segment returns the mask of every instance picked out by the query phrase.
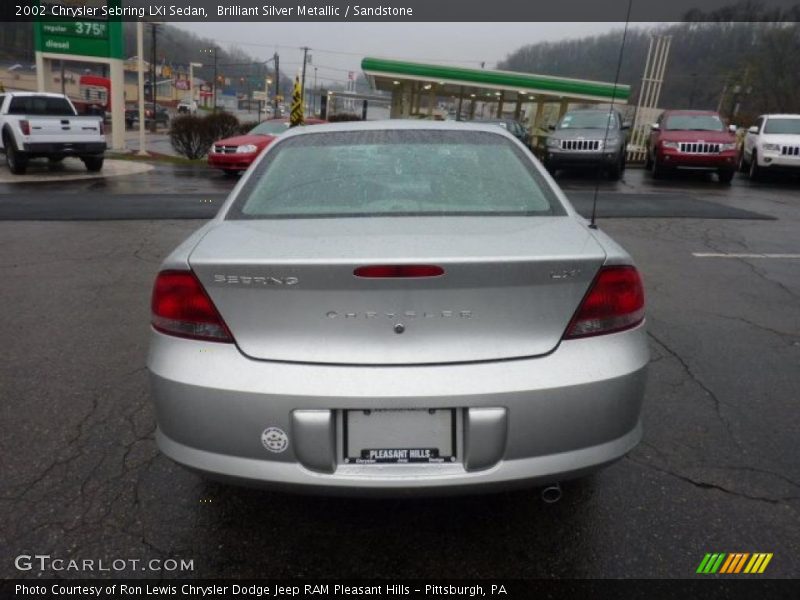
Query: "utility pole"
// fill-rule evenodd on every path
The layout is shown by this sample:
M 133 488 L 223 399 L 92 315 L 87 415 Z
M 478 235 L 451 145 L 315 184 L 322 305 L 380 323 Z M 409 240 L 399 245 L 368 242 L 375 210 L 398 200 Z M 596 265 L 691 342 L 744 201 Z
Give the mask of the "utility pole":
M 313 103 L 312 116 L 316 115 L 316 109 L 318 92 L 317 77 L 317 73 L 318 69 L 315 65 L 314 70 L 314 90 Z
M 280 83 L 279 60 L 279 56 L 277 52 L 274 55 L 275 79 L 275 85 L 274 104 L 273 117 L 277 118 L 279 116 L 278 112 L 278 107 L 279 103 L 278 98 L 280 91 Z
M 151 129 L 152 133 L 155 133 L 157 129 L 156 110 L 156 98 L 157 94 L 156 73 L 156 62 L 157 26 L 155 23 L 151 23 L 151 29 L 152 41 L 151 56 L 152 60 L 151 71 L 152 74 L 151 79 L 152 107 L 151 112 Z
M 306 71 L 308 47 L 303 47 L 303 62 L 302 69 L 300 97 L 303 103 L 303 110 L 305 113 L 305 83 Z

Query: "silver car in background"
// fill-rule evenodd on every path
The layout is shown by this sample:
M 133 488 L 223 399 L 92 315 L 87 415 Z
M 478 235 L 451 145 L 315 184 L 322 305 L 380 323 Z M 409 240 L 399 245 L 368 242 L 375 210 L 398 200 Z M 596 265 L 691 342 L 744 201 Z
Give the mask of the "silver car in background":
M 391 121 L 324 125 L 288 131 L 247 171 L 215 218 L 192 235 L 165 260 L 155 282 L 152 300 L 152 338 L 148 362 L 158 425 L 157 444 L 169 458 L 215 479 L 304 492 L 398 494 L 468 492 L 547 484 L 587 474 L 624 456 L 641 438 L 640 416 L 649 357 L 644 326 L 644 296 L 640 277 L 629 255 L 605 234 L 588 226 L 530 152 L 507 132 L 492 125 Z

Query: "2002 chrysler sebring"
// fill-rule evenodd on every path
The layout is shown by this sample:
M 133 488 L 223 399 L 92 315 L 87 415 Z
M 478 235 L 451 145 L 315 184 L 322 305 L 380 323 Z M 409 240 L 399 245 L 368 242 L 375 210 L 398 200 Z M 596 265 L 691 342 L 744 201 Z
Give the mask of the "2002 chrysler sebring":
M 216 479 L 304 491 L 418 493 L 466 492 L 551 483 L 585 474 L 624 456 L 641 438 L 640 414 L 648 360 L 641 279 L 628 254 L 605 234 L 588 226 L 531 154 L 508 132 L 490 125 L 390 121 L 325 125 L 289 131 L 268 148 L 240 181 L 216 217 L 192 235 L 165 260 L 155 282 L 152 299 L 152 339 L 148 362 L 158 424 L 157 443 L 167 457 Z

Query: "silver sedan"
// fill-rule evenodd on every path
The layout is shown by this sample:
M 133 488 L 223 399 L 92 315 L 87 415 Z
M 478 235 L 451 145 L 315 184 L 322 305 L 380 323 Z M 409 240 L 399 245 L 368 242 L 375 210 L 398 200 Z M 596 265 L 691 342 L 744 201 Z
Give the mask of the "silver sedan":
M 640 417 L 648 360 L 642 283 L 630 256 L 605 234 L 588 226 L 530 152 L 505 130 L 488 125 L 388 121 L 298 128 L 285 134 L 250 167 L 215 218 L 192 235 L 165 260 L 155 282 L 152 299 L 152 337 L 148 362 L 158 425 L 157 445 L 171 459 L 215 479 L 306 492 L 399 494 L 469 492 L 548 484 L 587 474 L 622 457 L 638 443 L 642 435 Z

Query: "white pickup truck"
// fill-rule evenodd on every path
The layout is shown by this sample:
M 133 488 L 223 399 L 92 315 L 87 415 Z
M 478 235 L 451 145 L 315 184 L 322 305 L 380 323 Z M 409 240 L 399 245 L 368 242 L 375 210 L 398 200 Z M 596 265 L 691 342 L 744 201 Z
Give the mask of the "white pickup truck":
M 30 158 L 46 157 L 52 162 L 57 162 L 68 156 L 75 156 L 82 160 L 89 171 L 98 171 L 102 169 L 106 147 L 102 117 L 79 116 L 68 98 L 60 94 L 24 92 L 0 93 L 0 148 L 5 154 L 9 170 L 15 174 L 25 174 Z
M 740 158 L 740 169 L 744 172 L 748 172 L 751 179 L 756 180 L 765 172 L 782 171 L 792 171 L 800 174 L 800 114 L 761 115 L 748 130 L 744 140 Z

